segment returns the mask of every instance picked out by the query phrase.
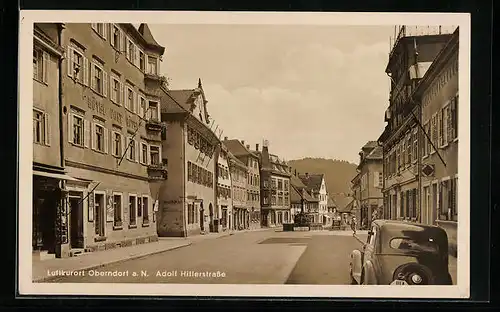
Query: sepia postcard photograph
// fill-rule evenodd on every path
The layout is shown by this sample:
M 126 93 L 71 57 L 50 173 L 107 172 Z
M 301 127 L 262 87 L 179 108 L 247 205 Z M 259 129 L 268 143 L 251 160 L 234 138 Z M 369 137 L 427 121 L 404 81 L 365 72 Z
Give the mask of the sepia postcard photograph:
M 469 277 L 469 202 L 470 16 L 464 13 L 341 13 L 117 11 L 20 11 L 18 281 L 19 295 L 226 296 L 250 297 L 397 298 L 469 298 Z M 34 66 L 27 66 L 30 55 Z

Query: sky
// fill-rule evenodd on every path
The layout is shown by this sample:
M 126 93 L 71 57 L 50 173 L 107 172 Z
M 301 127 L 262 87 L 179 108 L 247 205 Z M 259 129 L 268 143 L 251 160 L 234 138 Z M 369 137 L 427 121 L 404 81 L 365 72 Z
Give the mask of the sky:
M 241 25 L 166 25 L 150 24 L 150 29 L 157 42 L 166 47 L 160 71 L 170 79 L 170 89 L 191 89 L 196 87 L 200 77 L 207 100 L 207 110 L 226 137 L 243 140 L 254 149 L 256 143 L 262 145 L 263 140 L 269 140 L 269 152 L 287 160 L 311 157 L 338 159 L 358 163 L 360 148 L 368 141 L 377 139 L 385 127 L 384 112 L 388 105 L 389 89 L 389 79 L 385 73 L 390 46 L 390 37 L 394 32 L 394 26 Z

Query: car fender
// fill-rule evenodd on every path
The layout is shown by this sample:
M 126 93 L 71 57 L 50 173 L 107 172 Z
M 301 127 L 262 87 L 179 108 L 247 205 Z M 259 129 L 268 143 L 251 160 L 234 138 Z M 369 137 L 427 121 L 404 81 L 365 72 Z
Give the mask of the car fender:
M 355 280 L 359 283 L 360 283 L 361 279 L 361 275 L 362 265 L 361 260 L 362 262 L 362 255 L 361 251 L 356 249 L 351 252 L 350 257 L 350 268 L 352 271 L 352 275 Z
M 376 285 L 377 283 L 377 279 L 375 267 L 372 261 L 368 261 L 364 263 L 363 268 L 363 284 L 368 285 Z

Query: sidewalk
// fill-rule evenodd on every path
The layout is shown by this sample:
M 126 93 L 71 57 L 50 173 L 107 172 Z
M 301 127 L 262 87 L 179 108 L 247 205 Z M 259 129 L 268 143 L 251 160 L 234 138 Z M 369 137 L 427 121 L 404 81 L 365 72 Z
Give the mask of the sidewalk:
M 61 259 L 59 258 L 41 261 L 37 260 L 32 260 L 32 278 L 33 282 L 45 282 L 50 281 L 51 277 L 47 276 L 47 271 L 63 270 L 68 271 L 96 269 L 111 264 L 147 256 L 191 245 L 191 244 L 201 242 L 205 240 L 218 238 L 242 233 L 260 231 L 270 229 L 258 229 L 205 234 L 179 238 L 169 237 L 160 237 L 158 241 L 154 242 L 102 251 L 96 251 L 73 257 Z
M 457 258 L 454 257 L 450 255 L 449 258 L 449 272 L 452 278 L 453 284 L 456 285 L 457 285 Z

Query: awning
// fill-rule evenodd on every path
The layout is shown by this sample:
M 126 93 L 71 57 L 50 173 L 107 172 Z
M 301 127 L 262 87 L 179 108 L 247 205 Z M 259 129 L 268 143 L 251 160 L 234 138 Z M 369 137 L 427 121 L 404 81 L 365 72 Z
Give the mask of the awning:
M 51 173 L 46 172 L 42 171 L 33 170 L 33 175 L 40 176 L 57 179 L 61 180 L 80 181 L 82 180 L 77 179 L 65 174 Z

